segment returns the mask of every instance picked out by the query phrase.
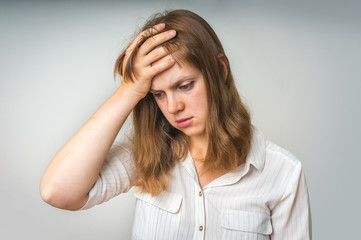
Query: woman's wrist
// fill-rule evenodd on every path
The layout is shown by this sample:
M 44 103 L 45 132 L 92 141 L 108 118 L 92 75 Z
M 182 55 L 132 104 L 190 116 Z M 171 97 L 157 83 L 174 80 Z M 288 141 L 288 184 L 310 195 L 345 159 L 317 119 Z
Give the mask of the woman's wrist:
M 124 96 L 124 97 L 129 103 L 133 103 L 134 105 L 135 106 L 139 101 L 145 97 L 148 91 L 145 90 L 146 87 L 143 86 L 144 89 L 139 89 L 141 88 L 137 86 L 136 87 L 134 83 L 122 83 L 118 88 L 116 91 L 116 94 L 120 96 Z

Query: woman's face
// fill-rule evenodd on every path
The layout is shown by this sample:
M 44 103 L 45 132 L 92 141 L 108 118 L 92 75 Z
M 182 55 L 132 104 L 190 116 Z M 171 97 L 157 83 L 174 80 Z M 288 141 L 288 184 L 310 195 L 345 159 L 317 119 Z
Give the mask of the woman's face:
M 154 96 L 159 107 L 164 115 L 171 125 L 184 133 L 191 138 L 206 138 L 206 123 L 208 120 L 208 113 L 207 92 L 204 79 L 199 69 L 198 69 L 187 64 L 182 64 L 182 67 L 177 63 L 167 70 L 155 76 L 153 79 L 150 91 Z

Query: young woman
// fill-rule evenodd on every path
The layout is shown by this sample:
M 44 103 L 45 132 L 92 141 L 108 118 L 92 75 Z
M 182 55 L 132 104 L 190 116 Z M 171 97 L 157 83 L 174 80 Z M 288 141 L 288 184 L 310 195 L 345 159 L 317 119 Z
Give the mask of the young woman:
M 238 95 L 227 58 L 219 39 L 206 21 L 194 13 L 183 9 L 156 15 L 147 22 L 140 33 L 116 61 L 115 72 L 122 76 L 121 84 L 115 92 L 59 151 L 48 166 L 40 185 L 43 200 L 56 207 L 70 210 L 87 209 L 110 199 L 135 187 L 136 205 L 132 238 L 139 239 L 311 239 L 311 220 L 307 188 L 301 164 L 291 153 L 268 141 L 251 123 L 250 115 Z M 133 112 L 133 137 L 126 143 L 111 147 L 118 132 L 131 112 Z

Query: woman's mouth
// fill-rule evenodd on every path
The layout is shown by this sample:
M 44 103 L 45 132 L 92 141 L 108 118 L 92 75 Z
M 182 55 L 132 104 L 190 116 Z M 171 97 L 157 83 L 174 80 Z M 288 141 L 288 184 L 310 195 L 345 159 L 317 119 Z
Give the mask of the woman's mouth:
M 183 128 L 189 126 L 193 120 L 193 118 L 191 117 L 189 118 L 185 118 L 176 120 L 177 124 L 178 127 Z

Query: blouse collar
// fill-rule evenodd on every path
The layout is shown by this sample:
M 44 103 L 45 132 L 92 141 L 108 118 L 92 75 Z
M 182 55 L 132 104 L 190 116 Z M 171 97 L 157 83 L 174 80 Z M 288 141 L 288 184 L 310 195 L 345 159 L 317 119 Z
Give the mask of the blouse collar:
M 235 169 L 225 174 L 209 183 L 208 185 L 203 188 L 204 189 L 212 187 L 227 185 L 233 184 L 237 182 L 245 175 L 250 171 L 250 166 L 252 165 L 259 171 L 257 172 L 262 172 L 265 164 L 266 150 L 266 141 L 263 134 L 255 127 L 252 127 L 253 135 L 251 143 L 251 148 L 246 160 L 245 164 L 242 164 Z M 195 181 L 198 182 L 198 179 L 193 160 L 189 152 L 185 160 L 181 163 L 182 165 Z

